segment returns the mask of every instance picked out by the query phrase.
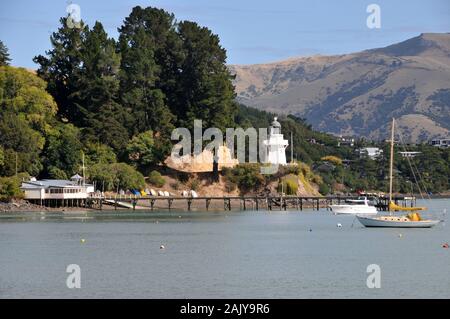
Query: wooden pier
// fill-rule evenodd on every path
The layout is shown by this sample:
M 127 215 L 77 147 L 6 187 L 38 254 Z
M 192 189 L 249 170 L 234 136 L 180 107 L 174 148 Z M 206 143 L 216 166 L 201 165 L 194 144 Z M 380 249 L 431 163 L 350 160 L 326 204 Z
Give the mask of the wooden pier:
M 267 196 L 240 196 L 210 197 L 181 197 L 173 196 L 169 197 L 159 196 L 121 196 L 119 195 L 114 197 L 107 196 L 103 197 L 91 197 L 86 200 L 86 207 L 101 210 L 106 207 L 116 209 L 130 209 L 134 210 L 138 209 L 157 210 L 167 209 L 184 210 L 190 211 L 195 210 L 221 210 L 225 211 L 238 210 L 246 211 L 247 210 L 257 211 L 262 210 L 276 210 L 280 211 L 293 210 L 301 211 L 305 209 L 319 210 L 321 208 L 328 210 L 330 205 L 343 203 L 347 200 L 352 199 L 358 199 L 358 196 L 313 196 L 309 197 L 295 196 L 279 196 L 275 195 Z M 386 211 L 388 207 L 388 199 L 383 197 L 376 197 L 375 199 L 377 210 Z M 411 205 L 415 204 L 415 198 L 409 199 L 407 197 L 396 197 L 393 199 L 396 204 L 407 206 L 409 200 Z

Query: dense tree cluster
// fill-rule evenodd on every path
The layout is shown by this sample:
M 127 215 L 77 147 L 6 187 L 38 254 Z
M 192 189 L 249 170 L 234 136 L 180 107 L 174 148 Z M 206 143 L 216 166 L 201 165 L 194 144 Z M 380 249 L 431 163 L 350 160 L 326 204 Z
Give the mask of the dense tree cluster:
M 35 75 L 24 69 L 16 68 L 8 66 L 1 66 L 0 72 L 0 176 L 9 176 L 14 175 L 17 171 L 22 172 L 26 171 L 33 175 L 38 174 L 43 168 L 42 162 L 40 156 L 44 148 L 46 140 L 46 136 L 52 133 L 54 122 L 54 117 L 57 111 L 57 106 L 51 95 L 46 92 L 46 82 Z
M 80 28 L 68 28 L 65 17 L 61 19 L 61 28 L 51 36 L 52 48 L 43 55 L 35 57 L 34 61 L 39 64 L 38 75 L 48 82 L 48 90 L 54 98 L 59 107 L 58 112 L 60 119 L 68 121 L 81 129 L 81 135 L 84 141 L 104 144 L 112 148 L 123 158 L 129 155 L 127 147 L 131 139 L 134 145 L 141 134 L 150 132 L 154 154 L 146 154 L 144 161 L 137 164 L 143 165 L 161 161 L 170 150 L 169 138 L 173 127 L 192 127 L 194 118 L 203 120 L 205 126 L 224 128 L 232 125 L 236 108 L 232 78 L 225 64 L 227 52 L 220 46 L 219 38 L 208 29 L 188 21 L 177 22 L 173 15 L 161 9 L 135 7 L 119 29 L 118 41 L 108 37 L 101 23 L 97 21 L 91 29 L 82 22 Z

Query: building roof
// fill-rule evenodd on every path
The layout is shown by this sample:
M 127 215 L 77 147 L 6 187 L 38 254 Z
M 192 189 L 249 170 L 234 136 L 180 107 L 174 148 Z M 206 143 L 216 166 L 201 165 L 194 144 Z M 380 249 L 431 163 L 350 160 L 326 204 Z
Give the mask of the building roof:
M 69 180 L 46 179 L 45 179 L 41 180 L 31 181 L 22 182 L 22 188 L 56 188 L 60 188 L 64 187 L 68 188 L 73 187 L 78 187 L 82 186 L 80 185 L 76 182 Z M 87 184 L 83 186 L 92 186 Z

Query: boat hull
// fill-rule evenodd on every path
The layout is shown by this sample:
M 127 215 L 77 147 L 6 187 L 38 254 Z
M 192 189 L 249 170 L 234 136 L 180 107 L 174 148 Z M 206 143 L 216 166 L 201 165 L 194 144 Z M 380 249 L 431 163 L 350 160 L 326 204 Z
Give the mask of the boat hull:
M 377 214 L 377 210 L 374 206 L 354 205 L 330 205 L 331 211 L 335 214 L 340 214 L 361 215 L 375 215 Z
M 363 226 L 368 227 L 373 227 L 408 228 L 430 228 L 436 225 L 441 221 L 438 220 L 433 220 L 411 221 L 403 221 L 385 220 L 378 218 L 371 218 L 360 216 L 356 216 L 359 221 Z

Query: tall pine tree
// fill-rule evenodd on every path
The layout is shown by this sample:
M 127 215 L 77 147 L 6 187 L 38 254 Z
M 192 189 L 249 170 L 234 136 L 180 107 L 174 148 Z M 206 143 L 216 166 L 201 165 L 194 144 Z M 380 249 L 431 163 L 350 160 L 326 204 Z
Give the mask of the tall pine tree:
M 126 126 L 129 117 L 117 101 L 119 92 L 119 82 L 120 54 L 116 52 L 116 44 L 113 39 L 109 39 L 101 23 L 97 22 L 91 30 L 81 22 L 81 28 L 69 28 L 66 24 L 66 18 L 61 19 L 62 26 L 51 36 L 52 50 L 46 52 L 47 57 L 38 56 L 33 60 L 40 65 L 38 73 L 41 77 L 48 81 L 48 90 L 53 95 L 59 106 L 59 113 L 60 117 L 80 127 L 86 140 L 104 143 L 118 150 L 124 149 L 129 137 Z
M 223 130 L 227 127 L 235 126 L 233 121 L 237 108 L 235 97 L 234 88 L 232 82 L 233 78 L 226 66 L 226 50 L 220 46 L 219 37 L 211 32 L 208 28 L 200 26 L 194 22 L 184 21 L 178 25 L 178 32 L 182 42 L 182 47 L 184 59 L 181 67 L 181 71 L 178 80 L 178 104 L 174 106 L 174 110 L 179 119 L 179 124 L 187 127 L 191 127 L 194 119 L 200 119 L 204 121 L 203 127 L 216 127 Z
M 119 30 L 119 47 L 122 55 L 121 70 L 121 98 L 123 105 L 133 113 L 135 120 L 132 133 L 136 133 L 151 130 L 157 135 L 168 138 L 173 127 L 174 117 L 167 104 L 166 96 L 161 85 L 163 71 L 159 62 L 167 52 L 164 44 L 173 28 L 173 16 L 163 10 L 149 7 L 144 9 L 138 6 L 134 8 L 131 13 L 125 20 L 123 25 Z
M 0 66 L 5 66 L 10 64 L 8 63 L 12 60 L 9 57 L 9 53 L 7 48 L 1 40 L 0 41 Z
M 84 128 L 83 132 L 87 140 L 104 143 L 118 150 L 123 150 L 128 142 L 128 132 L 124 126 L 129 120 L 128 115 L 117 101 L 119 92 L 119 82 L 120 54 L 116 52 L 116 44 L 113 39 L 109 39 L 101 23 L 97 21 L 93 28 L 87 32 L 81 48 L 81 58 L 82 64 L 76 75 L 77 79 L 77 91 L 73 92 L 72 96 L 77 107 L 83 114 L 81 126 Z
M 89 28 L 81 21 L 80 28 L 71 28 L 66 24 L 67 18 L 60 18 L 61 26 L 56 33 L 55 31 L 50 38 L 52 49 L 46 52 L 46 56 L 41 55 L 37 56 L 32 60 L 39 65 L 38 75 L 49 83 L 47 89 L 54 98 L 58 105 L 58 113 L 61 118 L 80 126 L 83 114 L 75 102 L 73 93 L 78 91 L 78 85 L 77 74 L 82 64 L 81 51 L 83 41 Z

